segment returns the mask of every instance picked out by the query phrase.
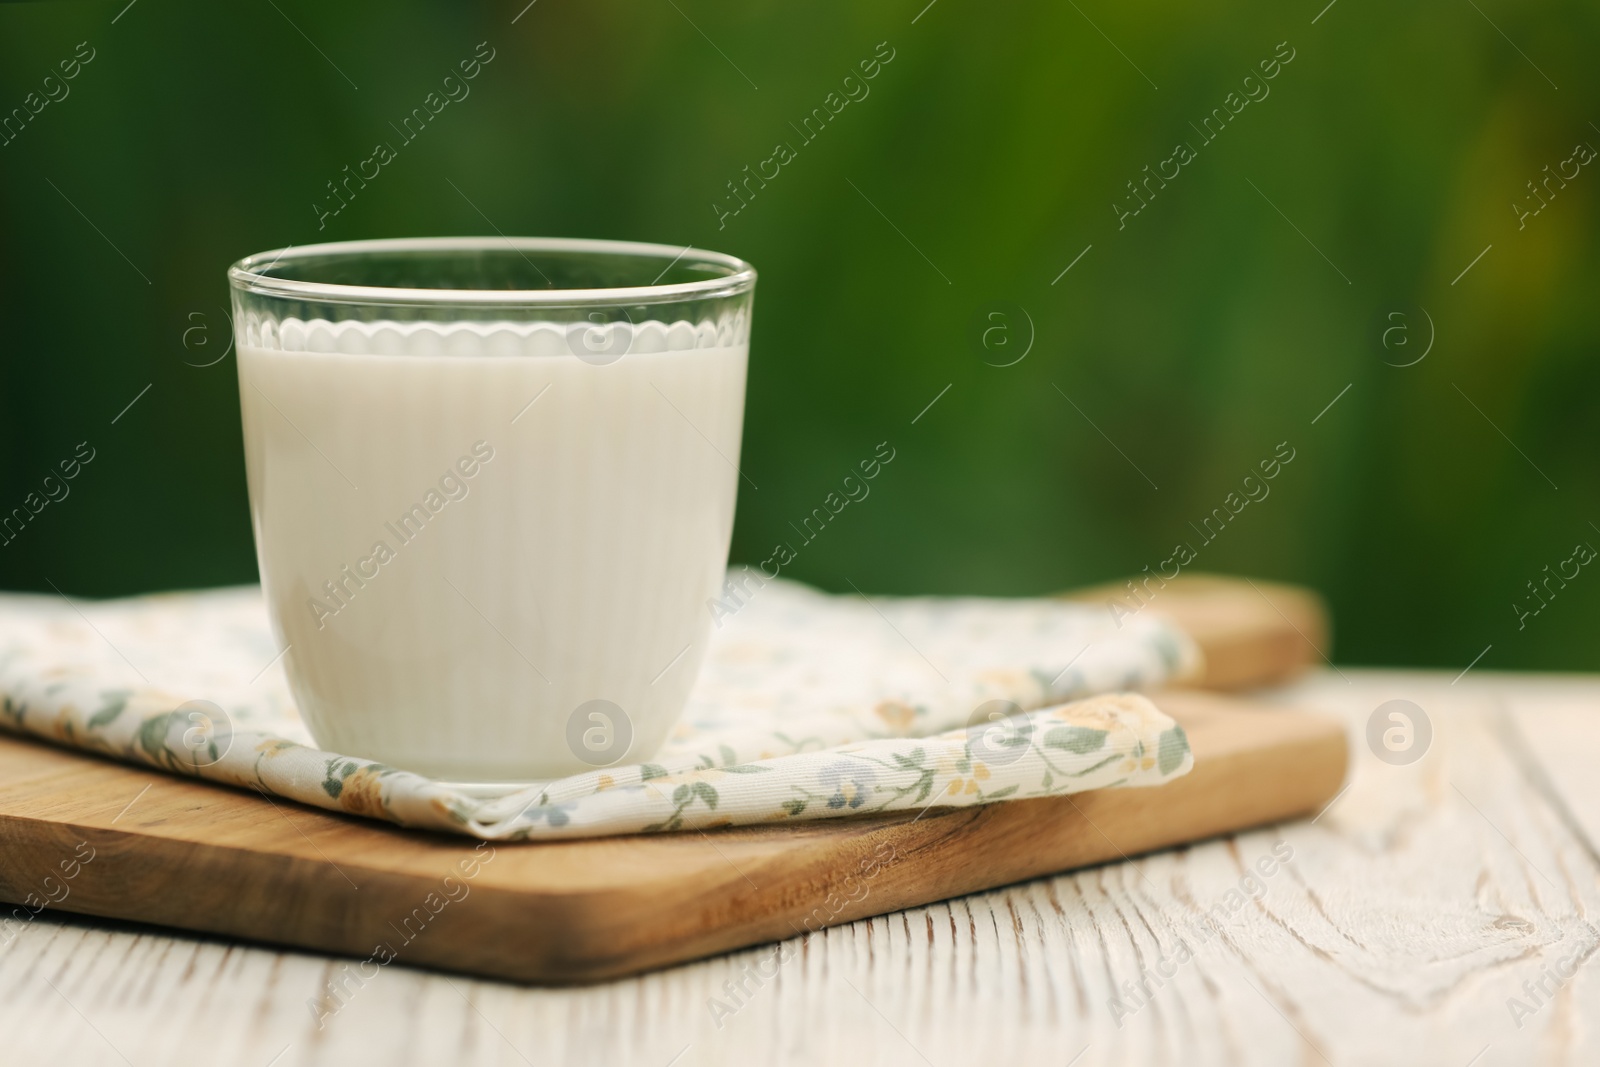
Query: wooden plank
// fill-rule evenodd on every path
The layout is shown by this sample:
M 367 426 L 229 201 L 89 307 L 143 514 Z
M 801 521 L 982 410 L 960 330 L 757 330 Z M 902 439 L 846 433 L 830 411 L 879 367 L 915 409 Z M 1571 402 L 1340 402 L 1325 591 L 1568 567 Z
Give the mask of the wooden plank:
M 1065 593 L 1065 598 L 1112 607 L 1115 612 L 1137 613 L 1147 609 L 1165 615 L 1185 629 L 1200 647 L 1205 659 L 1200 675 L 1183 683 L 1209 689 L 1232 691 L 1284 683 L 1311 666 L 1327 663 L 1332 653 L 1330 616 L 1323 601 L 1315 592 L 1297 586 L 1204 574 L 1185 574 L 1168 581 L 1150 577 Z
M 1340 789 L 1346 760 L 1344 731 L 1325 717 L 1278 713 L 1229 698 L 1173 691 L 1157 700 L 1188 730 L 1197 762 L 1192 774 L 1160 788 L 1119 790 L 968 808 L 692 833 L 483 847 L 469 840 L 409 831 L 109 762 L 23 740 L 0 740 L 0 838 L 8 858 L 0 875 L 0 895 L 16 901 L 35 893 L 86 845 L 95 856 L 77 870 L 60 908 L 367 957 L 381 946 L 404 962 L 527 981 L 585 982 L 631 973 L 1070 868 L 1103 862 L 1315 810 Z
M 376 1062 L 396 1067 L 636 1064 L 646 1067 L 808 1063 L 954 1065 L 1005 1062 L 1101 1067 L 1439 1064 L 1448 1067 L 1600 1063 L 1600 953 L 1590 957 L 1529 1017 L 1513 1020 L 1507 1004 L 1595 938 L 1592 916 L 1600 909 L 1600 867 L 1581 827 L 1595 822 L 1600 678 L 1551 679 L 1454 671 L 1431 674 L 1350 669 L 1315 674 L 1273 699 L 1337 714 L 1356 738 L 1349 790 L 1323 815 L 848 923 L 664 970 L 578 988 L 539 988 L 394 965 L 357 988 L 343 987 L 354 961 L 44 911 L 0 947 L 0 1021 L 5 1063 L 191 1067 L 299 1067 Z M 1436 727 L 1431 750 L 1411 767 L 1382 764 L 1358 738 L 1374 707 L 1396 697 L 1418 702 Z M 1195 953 L 1133 1016 L 1114 1017 L 1108 1002 L 1183 940 Z M 1286 846 L 1294 853 L 1242 907 L 1236 893 L 1248 869 Z

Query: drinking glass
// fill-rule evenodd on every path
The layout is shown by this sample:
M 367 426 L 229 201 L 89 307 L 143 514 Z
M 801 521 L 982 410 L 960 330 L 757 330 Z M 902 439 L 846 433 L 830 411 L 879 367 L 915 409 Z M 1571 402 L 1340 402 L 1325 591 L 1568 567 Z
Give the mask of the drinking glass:
M 441 238 L 350 242 L 286 249 L 247 257 L 230 269 L 249 497 L 262 584 L 294 699 L 315 741 L 324 748 L 437 777 L 470 782 L 524 782 L 649 758 L 681 713 L 703 657 L 725 571 L 735 505 L 755 270 L 737 258 L 692 248 L 589 240 Z

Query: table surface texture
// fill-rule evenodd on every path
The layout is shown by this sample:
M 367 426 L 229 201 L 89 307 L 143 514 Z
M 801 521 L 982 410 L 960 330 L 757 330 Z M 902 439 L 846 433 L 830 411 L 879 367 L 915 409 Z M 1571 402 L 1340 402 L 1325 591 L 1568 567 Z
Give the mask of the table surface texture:
M 1002 1062 L 1087 1067 L 1099 1064 L 1600 1064 L 1600 929 L 1593 918 L 1600 903 L 1600 677 L 1423 673 L 1348 669 L 1319 671 L 1273 698 L 1341 715 L 1349 724 L 1353 765 L 1347 787 L 1320 816 L 857 922 L 648 975 L 583 988 L 535 988 L 244 944 L 44 910 L 0 936 L 0 1063 L 127 1065 L 496 1064 L 905 1064 L 950 1067 Z M 1427 716 L 1426 752 L 1409 764 L 1380 759 L 1367 726 L 1382 703 L 1410 700 Z M 1417 722 L 1411 754 L 1424 748 Z

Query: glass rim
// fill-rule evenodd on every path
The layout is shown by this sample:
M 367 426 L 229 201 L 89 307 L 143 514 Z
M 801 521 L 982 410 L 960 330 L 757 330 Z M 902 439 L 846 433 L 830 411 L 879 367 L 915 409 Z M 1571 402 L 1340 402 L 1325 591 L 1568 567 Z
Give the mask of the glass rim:
M 229 267 L 228 276 L 232 288 L 258 295 L 320 303 L 385 304 L 423 306 L 467 306 L 547 307 L 658 304 L 732 296 L 751 291 L 757 278 L 754 267 L 737 257 L 695 247 L 581 238 L 430 237 L 370 239 L 287 247 L 246 256 Z M 590 288 L 497 289 L 493 290 L 368 286 L 290 279 L 264 273 L 278 263 L 368 252 L 482 252 L 505 248 L 518 252 L 554 252 L 658 258 L 664 262 L 658 278 L 681 261 L 711 265 L 730 272 L 721 276 L 671 284 Z

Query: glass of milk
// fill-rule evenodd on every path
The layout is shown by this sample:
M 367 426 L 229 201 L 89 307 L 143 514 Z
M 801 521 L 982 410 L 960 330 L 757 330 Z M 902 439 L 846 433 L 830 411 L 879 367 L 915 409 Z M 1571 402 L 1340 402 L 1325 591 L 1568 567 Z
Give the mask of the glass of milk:
M 319 746 L 429 775 L 466 782 L 526 782 L 646 759 L 659 747 L 684 706 L 708 643 L 713 602 L 723 582 L 735 505 L 755 270 L 737 258 L 691 248 L 568 239 L 443 238 L 352 242 L 286 249 L 248 257 L 230 268 L 249 495 L 262 582 L 295 700 Z

